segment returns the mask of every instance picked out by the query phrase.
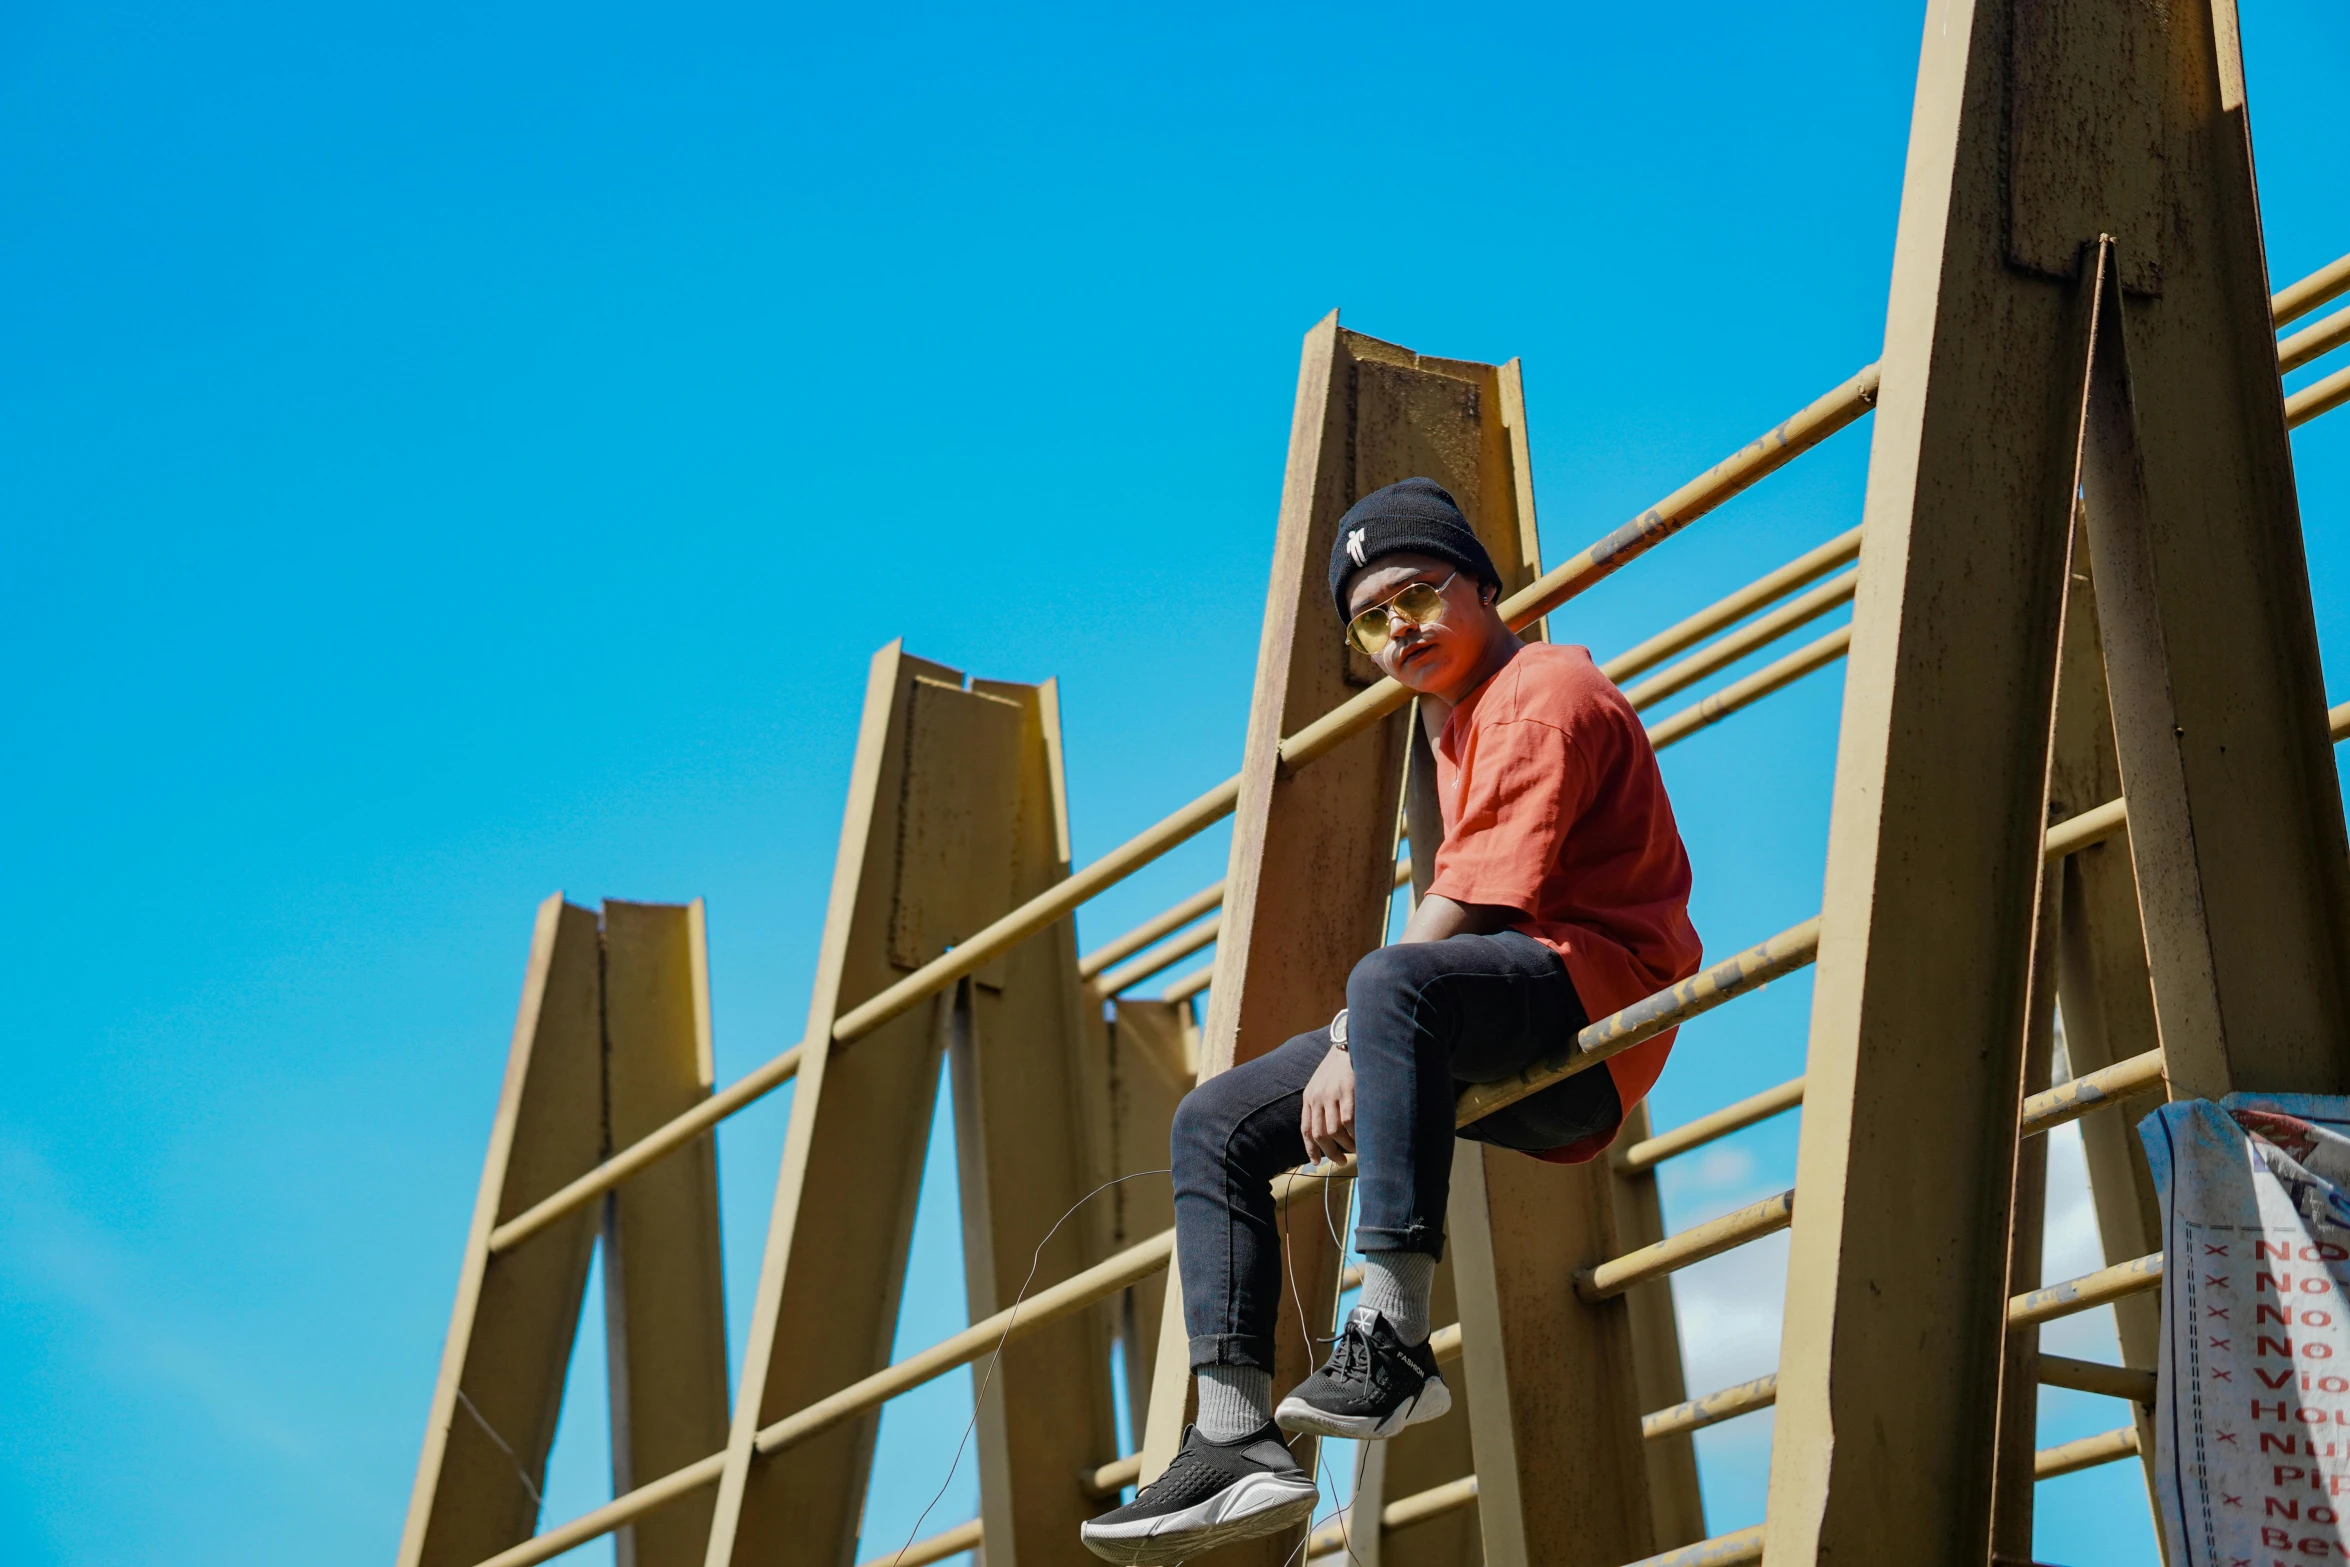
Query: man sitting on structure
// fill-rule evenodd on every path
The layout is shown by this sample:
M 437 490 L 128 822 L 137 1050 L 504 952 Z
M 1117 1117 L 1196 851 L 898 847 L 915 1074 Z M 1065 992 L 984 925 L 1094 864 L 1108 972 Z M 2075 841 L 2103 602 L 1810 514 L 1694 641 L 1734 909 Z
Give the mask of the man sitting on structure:
M 1502 579 L 1450 495 L 1429 479 L 1409 479 L 1366 496 L 1343 517 L 1330 562 L 1329 585 L 1348 640 L 1413 692 L 1434 750 L 1445 842 L 1434 853 L 1434 878 L 1399 938 L 1356 964 L 1333 1022 L 1202 1082 L 1179 1106 L 1172 1133 L 1178 1264 L 1199 1412 L 1170 1466 L 1132 1502 L 1084 1526 L 1087 1546 L 1115 1562 L 1166 1562 L 1308 1522 L 1318 1495 L 1280 1436 L 1283 1430 L 1376 1440 L 1444 1414 L 1452 1402 L 1428 1344 L 1431 1281 L 1442 1247 L 1460 1087 L 1510 1077 L 1571 1040 L 1588 1023 L 1696 972 L 1701 948 L 1686 911 L 1692 877 L 1652 748 L 1636 712 L 1581 647 L 1521 643 L 1497 611 Z M 1361 1296 L 1323 1366 L 1274 1406 L 1271 1385 L 1283 1265 L 1272 1179 L 1310 1158 L 1358 1157 L 1356 1245 L 1365 1259 Z M 1561 1163 L 1596 1157 L 1656 1079 L 1670 1045 L 1669 1033 L 1476 1121 L 1459 1134 Z

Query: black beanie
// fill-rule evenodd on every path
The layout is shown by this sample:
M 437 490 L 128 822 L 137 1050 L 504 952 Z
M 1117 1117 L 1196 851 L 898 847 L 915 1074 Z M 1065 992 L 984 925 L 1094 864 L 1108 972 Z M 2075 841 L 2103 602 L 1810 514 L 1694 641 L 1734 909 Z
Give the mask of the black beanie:
M 1349 577 L 1380 557 L 1405 551 L 1442 558 L 1498 590 L 1503 582 L 1491 559 L 1448 492 L 1429 478 L 1415 476 L 1365 495 L 1342 517 L 1329 562 L 1329 584 L 1338 616 L 1343 624 L 1348 618 L 1345 590 Z

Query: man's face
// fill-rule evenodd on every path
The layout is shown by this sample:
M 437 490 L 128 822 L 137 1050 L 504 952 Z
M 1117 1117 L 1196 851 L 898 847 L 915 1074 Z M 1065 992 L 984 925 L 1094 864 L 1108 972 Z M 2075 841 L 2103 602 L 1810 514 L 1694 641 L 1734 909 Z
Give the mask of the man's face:
M 1416 582 L 1438 588 L 1444 605 L 1439 617 L 1422 625 L 1400 615 L 1389 616 L 1390 641 L 1373 659 L 1382 671 L 1410 689 L 1448 699 L 1460 694 L 1476 672 L 1488 646 L 1490 609 L 1482 600 L 1482 585 L 1470 574 L 1439 558 L 1413 553 L 1397 553 L 1378 558 L 1351 579 L 1347 591 L 1349 617 L 1387 602 Z

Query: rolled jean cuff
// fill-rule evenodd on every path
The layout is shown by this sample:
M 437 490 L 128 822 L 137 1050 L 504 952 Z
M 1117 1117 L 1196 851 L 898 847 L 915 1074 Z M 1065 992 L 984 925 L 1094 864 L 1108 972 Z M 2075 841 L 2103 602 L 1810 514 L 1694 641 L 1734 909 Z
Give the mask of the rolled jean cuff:
M 1189 1339 L 1189 1363 L 1192 1369 L 1215 1365 L 1239 1366 L 1271 1372 L 1275 1369 L 1275 1344 L 1271 1338 L 1239 1334 L 1196 1335 Z
M 1441 1260 L 1445 1238 L 1442 1226 L 1416 1221 L 1403 1229 L 1357 1225 L 1354 1235 L 1354 1249 L 1363 1254 L 1394 1251 L 1417 1252 Z

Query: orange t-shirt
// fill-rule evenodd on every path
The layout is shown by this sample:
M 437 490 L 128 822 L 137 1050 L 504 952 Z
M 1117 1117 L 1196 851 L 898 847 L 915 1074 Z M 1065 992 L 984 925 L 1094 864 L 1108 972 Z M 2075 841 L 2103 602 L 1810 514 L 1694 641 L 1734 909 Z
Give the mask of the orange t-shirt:
M 1429 891 L 1461 902 L 1505 906 L 1528 916 L 1511 926 L 1558 952 L 1590 1018 L 1599 1019 L 1691 976 L 1701 965 L 1701 943 L 1686 913 L 1693 878 L 1650 741 L 1634 709 L 1582 647 L 1532 643 L 1453 710 L 1434 746 L 1444 837 Z M 1627 1114 L 1659 1077 L 1676 1031 L 1668 1031 L 1605 1062 Z M 1613 1130 L 1541 1156 L 1564 1162 L 1587 1161 L 1614 1140 Z

